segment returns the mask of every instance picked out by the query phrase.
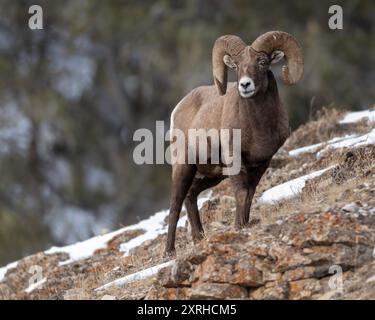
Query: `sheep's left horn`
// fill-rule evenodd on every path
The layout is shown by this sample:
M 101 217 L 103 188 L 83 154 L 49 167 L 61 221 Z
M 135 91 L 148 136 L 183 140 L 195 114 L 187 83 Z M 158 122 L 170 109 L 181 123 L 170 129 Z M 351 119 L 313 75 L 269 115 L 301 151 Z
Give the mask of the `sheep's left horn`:
M 237 56 L 246 48 L 246 44 L 238 37 L 233 35 L 226 35 L 218 38 L 215 42 L 212 52 L 212 58 L 213 74 L 214 82 L 220 95 L 224 95 L 226 93 L 227 85 L 227 66 L 224 64 L 223 59 L 224 55 L 228 54 L 232 57 Z
M 283 79 L 286 84 L 291 85 L 297 83 L 301 78 L 303 74 L 304 65 L 302 48 L 297 41 L 293 36 L 285 32 L 279 31 L 270 31 L 258 37 L 251 45 L 254 50 L 266 52 L 267 54 L 271 54 L 275 50 L 279 50 L 283 51 L 285 58 L 287 62 L 287 65 L 283 66 Z

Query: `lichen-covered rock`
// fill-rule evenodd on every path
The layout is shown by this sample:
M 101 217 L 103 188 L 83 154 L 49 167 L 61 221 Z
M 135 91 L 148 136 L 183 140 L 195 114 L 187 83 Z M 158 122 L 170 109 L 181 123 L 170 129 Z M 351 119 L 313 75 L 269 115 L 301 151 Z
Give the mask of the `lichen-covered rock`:
M 375 234 L 369 233 L 368 230 L 368 226 L 359 222 L 358 220 L 347 217 L 343 214 L 328 211 L 311 215 L 312 214 L 303 213 L 291 216 L 282 226 L 280 234 L 281 239 L 288 244 L 298 247 L 308 247 L 314 245 L 324 245 L 338 243 L 344 243 L 352 246 L 360 244 L 371 245 L 375 242 Z
M 220 299 L 218 300 L 227 299 L 243 299 L 248 297 L 248 291 L 244 288 L 238 285 L 229 284 L 225 283 L 197 283 L 191 290 L 190 288 L 189 297 L 191 299 Z
M 374 229 L 371 225 L 362 224 L 340 213 L 328 211 L 323 213 L 294 214 L 274 225 L 267 225 L 248 228 L 239 231 L 226 227 L 210 235 L 197 245 L 194 252 L 180 257 L 173 268 L 168 272 L 161 272 L 158 277 L 162 288 L 160 295 L 170 298 L 181 296 L 176 293 L 177 288 L 187 288 L 184 298 L 195 299 L 224 299 L 228 298 L 267 299 L 317 299 L 321 296 L 326 299 L 341 298 L 330 286 L 329 281 L 333 274 L 329 268 L 336 265 L 342 272 L 344 281 L 348 281 L 352 270 L 372 261 L 372 255 L 375 244 Z M 175 290 L 168 290 L 173 286 Z M 371 289 L 373 284 L 368 285 Z
M 320 293 L 323 291 L 323 287 L 320 280 L 318 279 L 312 278 L 308 278 L 310 279 L 306 279 L 294 281 L 289 282 L 289 299 L 298 300 L 305 299 L 309 299 L 315 294 Z
M 259 300 L 283 300 L 288 298 L 288 289 L 289 291 L 288 284 L 285 282 L 275 282 L 270 286 L 264 286 L 259 288 L 255 290 L 250 291 L 249 296 L 250 299 Z
M 180 284 L 182 285 L 187 284 L 194 271 L 195 267 L 193 264 L 188 261 L 184 260 L 177 260 L 175 264 L 173 266 L 171 270 L 171 275 L 172 281 L 176 284 Z
M 176 288 L 152 287 L 147 294 L 145 298 L 145 300 L 180 300 L 187 299 L 187 296 L 188 288 L 183 287 L 181 288 Z
M 246 287 L 257 287 L 263 284 L 262 273 L 261 271 L 255 268 L 255 261 L 249 257 L 244 257 L 237 260 L 236 258 L 228 259 L 224 257 L 210 255 L 196 270 L 196 276 L 200 281 L 205 282 L 226 283 L 237 284 Z

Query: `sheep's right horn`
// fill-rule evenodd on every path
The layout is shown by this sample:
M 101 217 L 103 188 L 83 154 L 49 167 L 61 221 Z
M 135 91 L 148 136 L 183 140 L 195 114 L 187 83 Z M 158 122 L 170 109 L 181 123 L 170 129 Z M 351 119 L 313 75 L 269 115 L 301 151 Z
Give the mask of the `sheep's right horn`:
M 227 85 L 227 66 L 224 64 L 223 59 L 224 55 L 228 54 L 231 57 L 239 55 L 244 49 L 246 45 L 239 37 L 232 35 L 226 35 L 218 38 L 215 42 L 212 53 L 213 75 L 215 84 L 217 88 L 220 95 L 224 95 L 226 93 Z
M 283 67 L 283 79 L 285 83 L 290 85 L 294 84 L 300 80 L 302 76 L 304 67 L 303 55 L 301 47 L 297 41 L 293 36 L 288 33 L 280 31 L 270 31 L 258 37 L 251 45 L 252 48 L 257 51 L 262 51 L 271 54 L 275 50 L 280 50 L 284 52 L 285 58 L 287 62 L 287 65 Z

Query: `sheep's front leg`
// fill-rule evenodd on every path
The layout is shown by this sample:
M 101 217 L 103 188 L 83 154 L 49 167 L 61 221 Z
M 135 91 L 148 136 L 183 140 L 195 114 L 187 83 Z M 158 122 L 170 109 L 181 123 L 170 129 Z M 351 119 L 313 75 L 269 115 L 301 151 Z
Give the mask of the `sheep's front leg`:
M 249 209 L 246 213 L 245 219 L 247 224 L 248 223 L 249 223 L 251 204 L 252 204 L 253 197 L 255 193 L 257 185 L 258 185 L 261 178 L 268 167 L 270 162 L 269 160 L 254 166 L 247 166 L 247 176 L 249 189 L 248 192 L 248 198 L 247 200 L 249 204 Z
M 247 174 L 242 171 L 237 175 L 230 177 L 234 190 L 236 202 L 235 225 L 235 229 L 239 229 L 243 227 L 248 223 L 247 219 L 250 208 L 249 190 L 248 179 Z
M 174 254 L 175 250 L 175 236 L 176 232 L 177 224 L 182 206 L 183 202 L 195 176 L 196 168 L 194 165 L 177 164 L 173 167 L 172 178 L 171 197 L 170 202 L 170 206 L 169 219 L 166 252 L 169 255 Z
M 199 178 L 195 178 L 186 197 L 185 201 L 185 205 L 187 210 L 188 217 L 191 227 L 192 237 L 194 241 L 198 241 L 203 238 L 204 231 L 200 220 L 198 207 L 197 202 L 198 195 L 203 191 L 207 189 L 215 186 L 222 181 L 223 177 L 219 177 L 211 178 L 204 177 L 203 179 Z
M 246 165 L 246 172 L 242 170 L 239 174 L 230 178 L 232 182 L 235 194 L 236 202 L 236 207 L 235 226 L 237 229 L 241 228 L 245 226 L 249 223 L 250 214 L 250 210 L 254 194 L 257 186 L 261 178 L 269 165 L 269 160 L 261 163 L 256 166 Z

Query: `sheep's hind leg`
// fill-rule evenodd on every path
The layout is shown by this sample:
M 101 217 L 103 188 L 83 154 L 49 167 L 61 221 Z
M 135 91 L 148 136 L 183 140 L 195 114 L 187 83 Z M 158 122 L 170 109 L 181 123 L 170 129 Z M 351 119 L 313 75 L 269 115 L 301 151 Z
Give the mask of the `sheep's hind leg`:
M 194 241 L 198 241 L 202 239 L 204 231 L 200 218 L 197 203 L 197 199 L 200 193 L 207 189 L 215 186 L 224 179 L 221 177 L 209 178 L 205 177 L 201 179 L 199 178 L 195 178 L 190 188 L 185 200 L 185 204 L 190 225 L 191 225 L 191 231 L 192 237 Z
M 170 255 L 174 254 L 175 250 L 175 239 L 177 224 L 182 206 L 183 202 L 195 176 L 196 168 L 194 165 L 177 164 L 173 167 L 170 206 L 167 241 L 166 250 L 166 254 Z

